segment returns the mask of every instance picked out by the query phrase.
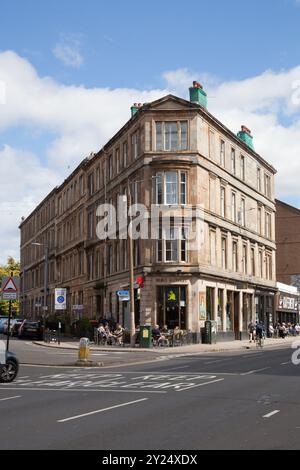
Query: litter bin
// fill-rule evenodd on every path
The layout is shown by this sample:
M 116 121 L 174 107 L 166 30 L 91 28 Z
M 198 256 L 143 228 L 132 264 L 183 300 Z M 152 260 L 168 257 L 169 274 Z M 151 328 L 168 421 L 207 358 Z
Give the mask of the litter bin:
M 81 338 L 79 344 L 79 348 L 78 359 L 82 361 L 87 361 L 89 360 L 90 352 L 90 342 L 88 338 Z
M 151 348 L 152 346 L 152 328 L 150 325 L 140 326 L 139 342 L 141 348 Z
M 205 330 L 204 332 L 205 344 L 215 344 L 217 341 L 217 322 L 212 320 L 207 320 L 205 323 Z

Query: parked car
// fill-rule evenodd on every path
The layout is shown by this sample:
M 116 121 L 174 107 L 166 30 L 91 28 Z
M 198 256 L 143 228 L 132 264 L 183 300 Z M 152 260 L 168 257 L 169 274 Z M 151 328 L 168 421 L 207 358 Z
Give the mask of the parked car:
M 17 336 L 18 334 L 19 329 L 24 320 L 22 319 L 11 319 L 10 326 L 10 335 L 13 336 Z M 8 329 L 8 320 L 6 320 L 4 324 L 3 332 L 6 336 L 7 335 Z
M 18 336 L 20 339 L 23 338 L 35 338 L 41 340 L 43 339 L 43 328 L 40 321 L 32 321 L 24 320 L 20 326 L 18 332 Z
M 0 334 L 3 333 L 4 327 L 5 322 L 9 319 L 8 318 L 7 316 L 0 316 Z
M 10 352 L 4 352 L 4 357 L 1 358 L 1 353 L 0 356 L 0 383 L 8 383 L 13 381 L 16 377 L 18 373 L 19 368 L 19 364 L 15 354 Z

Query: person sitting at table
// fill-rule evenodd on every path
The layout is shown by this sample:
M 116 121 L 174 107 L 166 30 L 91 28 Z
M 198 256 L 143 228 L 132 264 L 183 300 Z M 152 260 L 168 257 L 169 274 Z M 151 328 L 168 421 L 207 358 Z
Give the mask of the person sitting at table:
M 154 343 L 158 345 L 158 346 L 164 342 L 167 342 L 168 344 L 168 340 L 165 335 L 166 334 L 162 334 L 162 332 L 159 327 L 159 325 L 155 325 L 155 328 L 152 329 L 152 336 Z
M 183 335 L 183 331 L 178 327 L 180 326 L 176 326 L 173 331 L 173 335 L 174 341 L 178 341 L 182 342 Z
M 98 329 L 97 327 L 98 341 L 101 342 L 106 342 L 107 340 L 107 333 L 102 323 L 100 323 Z
M 114 330 L 113 336 L 115 340 L 116 344 L 121 345 L 122 343 L 124 331 L 124 328 L 119 324 L 117 324 L 116 327 L 115 332 Z
M 164 336 L 165 335 L 169 334 L 169 330 L 167 325 L 164 325 L 162 329 L 161 328 L 161 332 Z

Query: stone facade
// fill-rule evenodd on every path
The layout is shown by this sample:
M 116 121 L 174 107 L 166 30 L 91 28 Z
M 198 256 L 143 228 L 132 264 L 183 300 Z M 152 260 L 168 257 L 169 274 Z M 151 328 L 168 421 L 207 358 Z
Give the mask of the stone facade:
M 117 291 L 127 289 L 129 281 L 127 241 L 121 239 L 101 241 L 96 234 L 97 218 L 96 211 L 100 204 L 111 203 L 117 207 L 117 197 L 128 193 L 129 187 L 133 202 L 144 204 L 151 214 L 152 205 L 172 206 L 175 225 L 181 208 L 187 205 L 193 208 L 201 207 L 203 215 L 203 241 L 197 250 L 189 250 L 189 242 L 170 243 L 162 237 L 162 242 L 150 239 L 134 241 L 135 278 L 144 277 L 144 288 L 135 288 L 136 323 L 166 323 L 171 327 L 180 324 L 182 328 L 199 332 L 206 318 L 217 320 L 220 337 L 240 339 L 250 319 L 265 317 L 267 304 L 273 310 L 272 301 L 276 288 L 274 168 L 216 119 L 203 106 L 169 95 L 156 101 L 136 108 L 133 116 L 117 134 L 97 153 L 84 160 L 62 185 L 54 190 L 21 225 L 21 255 L 23 290 L 23 310 L 25 314 L 40 315 L 35 305 L 43 302 L 44 247 L 49 246 L 48 314 L 54 313 L 54 287 L 68 287 L 68 315 L 75 319 L 78 312 L 72 311 L 72 305 L 84 305 L 84 315 L 95 318 L 112 316 L 126 325 L 128 321 L 128 304 L 118 300 Z M 44 244 L 38 248 L 33 242 Z

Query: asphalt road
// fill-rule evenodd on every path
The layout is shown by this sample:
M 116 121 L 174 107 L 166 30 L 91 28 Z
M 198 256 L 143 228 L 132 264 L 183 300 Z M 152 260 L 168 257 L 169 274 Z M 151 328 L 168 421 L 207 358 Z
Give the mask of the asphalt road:
M 20 340 L 17 338 L 12 338 L 10 341 L 10 345 L 9 349 L 17 355 L 21 364 L 38 365 L 45 365 L 74 366 L 78 358 L 78 351 L 69 349 L 59 349 L 35 345 L 29 340 Z M 120 364 L 125 364 L 138 362 L 142 362 L 148 360 L 156 360 L 157 356 L 157 353 L 149 351 L 149 352 L 138 351 L 130 352 L 123 348 L 117 349 L 113 348 L 108 351 L 90 351 L 90 359 L 94 362 L 100 362 L 107 366 L 112 366 Z M 6 336 L 0 334 L 0 340 L 6 341 Z
M 0 440 L 2 449 L 76 449 L 119 450 L 153 449 L 157 450 L 232 449 L 299 449 L 300 435 L 300 365 L 296 366 L 291 363 L 292 349 L 287 347 L 280 349 L 194 355 L 183 355 L 149 364 L 90 369 L 58 367 L 22 366 L 17 381 L 12 384 L 0 386 Z

